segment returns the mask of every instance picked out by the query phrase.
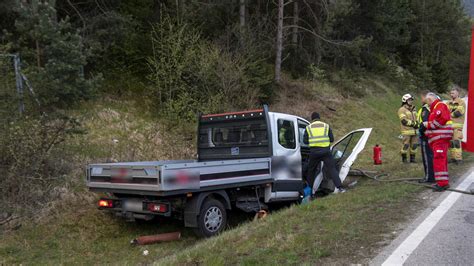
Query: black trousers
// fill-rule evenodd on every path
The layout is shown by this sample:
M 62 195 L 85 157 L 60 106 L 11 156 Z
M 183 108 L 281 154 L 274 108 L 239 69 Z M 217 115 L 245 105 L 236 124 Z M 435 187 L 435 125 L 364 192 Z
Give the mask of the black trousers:
M 425 180 L 430 181 L 435 181 L 434 175 L 433 164 L 433 152 L 430 147 L 427 140 L 423 138 L 420 138 L 420 143 L 422 155 L 424 171 L 425 173 Z
M 307 177 L 309 185 L 311 186 L 315 179 L 318 168 L 322 160 L 324 164 L 325 173 L 327 173 L 333 182 L 336 187 L 341 187 L 342 185 L 336 166 L 335 161 L 333 157 L 329 148 L 311 148 L 310 151 L 308 167 L 308 175 Z

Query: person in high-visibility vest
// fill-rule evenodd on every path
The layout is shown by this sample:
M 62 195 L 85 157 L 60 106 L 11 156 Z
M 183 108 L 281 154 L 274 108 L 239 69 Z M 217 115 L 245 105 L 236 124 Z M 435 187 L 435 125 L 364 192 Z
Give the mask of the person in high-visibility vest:
M 453 125 L 454 130 L 453 137 L 450 143 L 450 147 L 451 159 L 456 163 L 462 162 L 462 149 L 461 142 L 463 138 L 463 130 L 464 122 L 466 107 L 464 100 L 459 97 L 459 91 L 455 86 L 450 92 L 451 100 L 447 103 L 451 113 L 451 118 Z
M 416 108 L 413 104 L 414 99 L 411 94 L 405 94 L 402 98 L 402 105 L 398 111 L 398 116 L 400 120 L 401 125 L 402 145 L 401 151 L 400 151 L 403 163 L 408 163 L 407 159 L 408 153 L 410 156 L 410 162 L 415 164 L 416 151 L 418 144 L 417 130 L 419 126 L 419 124 L 416 118 Z
M 453 129 L 449 107 L 438 98 L 436 94 L 432 93 L 428 93 L 426 98 L 427 103 L 430 104 L 430 114 L 427 122 L 423 122 L 424 127 L 427 127 L 425 133 L 428 138 L 428 142 L 434 154 L 433 164 L 434 172 L 434 176 L 437 184 L 432 188 L 436 191 L 443 191 L 449 188 L 449 182 L 448 163 L 447 156 L 449 145 L 453 135 Z
M 417 115 L 417 119 L 420 125 L 418 130 L 423 164 L 425 175 L 418 183 L 434 183 L 435 181 L 434 177 L 433 164 L 433 152 L 430 147 L 428 143 L 428 139 L 425 133 L 426 129 L 422 123 L 428 121 L 430 113 L 430 106 L 426 100 L 426 96 L 430 91 L 423 91 L 420 95 L 421 97 L 422 107 L 418 110 Z
M 307 179 L 310 185 L 315 178 L 318 166 L 320 165 L 321 161 L 324 162 L 324 167 L 327 171 L 336 188 L 334 193 L 341 193 L 345 192 L 336 167 L 335 161 L 331 152 L 330 145 L 334 140 L 332 130 L 328 124 L 321 121 L 319 113 L 313 112 L 311 117 L 312 121 L 306 128 L 304 135 L 304 142 L 309 144 L 310 150 Z

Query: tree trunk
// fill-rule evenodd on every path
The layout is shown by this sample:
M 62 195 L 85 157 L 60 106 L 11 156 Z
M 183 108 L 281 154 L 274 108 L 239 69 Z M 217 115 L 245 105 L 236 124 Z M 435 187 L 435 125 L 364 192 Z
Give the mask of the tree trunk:
M 438 43 L 436 58 L 436 63 L 439 63 L 440 62 L 440 58 L 441 44 L 439 40 Z
M 425 21 L 425 12 L 426 4 L 425 0 L 423 0 L 422 5 L 422 23 L 420 33 L 421 36 L 420 37 L 421 48 L 420 53 L 421 61 L 424 62 L 424 39 Z
M 295 0 L 293 4 L 293 26 L 296 26 L 294 27 L 292 29 L 292 43 L 293 49 L 297 49 L 296 48 L 298 44 L 298 28 L 296 27 L 298 25 L 299 15 L 299 11 L 298 0 Z
M 41 50 L 40 45 L 38 40 L 35 41 L 36 47 L 36 53 L 37 65 L 39 69 L 41 66 Z
M 245 26 L 246 22 L 246 5 L 245 0 L 240 0 L 239 15 L 240 13 L 240 28 L 241 32 L 244 31 Z
M 278 83 L 281 81 L 281 70 L 283 43 L 283 26 L 284 4 L 284 0 L 278 0 L 278 16 L 277 29 L 276 46 L 276 50 L 275 71 L 275 82 Z

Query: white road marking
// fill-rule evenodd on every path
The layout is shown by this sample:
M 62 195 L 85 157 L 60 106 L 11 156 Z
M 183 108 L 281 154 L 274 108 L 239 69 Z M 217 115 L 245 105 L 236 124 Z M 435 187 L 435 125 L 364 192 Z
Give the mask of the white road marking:
M 425 220 L 404 240 L 392 254 L 388 257 L 382 265 L 402 265 L 428 234 L 460 197 L 462 193 L 452 192 L 448 192 L 450 193 L 438 206 L 435 210 L 431 212 Z M 474 171 L 460 184 L 455 189 L 465 190 L 469 188 L 474 181 Z

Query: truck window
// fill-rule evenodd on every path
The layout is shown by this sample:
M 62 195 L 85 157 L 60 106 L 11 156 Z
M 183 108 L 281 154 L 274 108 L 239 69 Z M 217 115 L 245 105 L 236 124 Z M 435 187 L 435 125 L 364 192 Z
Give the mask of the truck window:
M 294 149 L 296 148 L 296 144 L 294 128 L 294 123 L 291 121 L 286 120 L 282 119 L 278 119 L 277 124 L 278 122 L 278 138 L 279 144 L 285 148 L 290 149 Z
M 301 122 L 303 121 L 298 120 L 298 128 L 299 142 L 301 147 L 309 147 L 309 145 L 308 143 L 304 143 L 304 135 L 306 131 L 307 123 Z
M 256 158 L 262 158 L 271 156 L 270 143 L 271 139 L 269 135 L 266 115 L 261 111 L 249 112 L 242 114 L 222 114 L 224 115 L 201 117 L 199 124 L 198 147 L 198 161 L 222 160 Z
M 336 164 L 339 170 L 341 168 L 343 164 L 350 155 L 362 136 L 363 136 L 364 132 L 359 132 L 359 131 L 352 134 L 351 134 L 342 140 L 334 146 L 333 145 L 332 152 L 333 156 L 336 161 Z
M 205 126 L 207 127 L 200 130 L 199 143 L 200 147 L 205 148 L 217 147 L 252 146 L 262 146 L 268 145 L 268 138 L 265 124 L 257 123 L 248 121 L 246 124 L 239 123 L 241 124 L 234 123 L 229 125 L 224 123 Z

